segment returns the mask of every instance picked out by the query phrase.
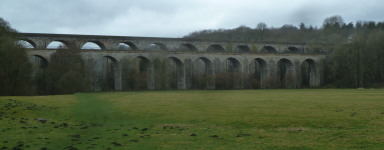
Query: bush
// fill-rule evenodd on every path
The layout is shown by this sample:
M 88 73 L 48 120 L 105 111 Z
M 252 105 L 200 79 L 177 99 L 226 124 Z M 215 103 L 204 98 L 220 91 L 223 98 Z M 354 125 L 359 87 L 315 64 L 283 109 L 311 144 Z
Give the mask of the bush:
M 276 88 L 277 82 L 276 83 L 276 78 L 274 77 L 267 77 L 263 79 L 263 86 L 268 89 Z
M 215 78 L 216 80 L 216 89 L 221 90 L 233 89 L 234 87 L 234 73 L 230 72 L 222 72 L 218 74 L 217 73 Z

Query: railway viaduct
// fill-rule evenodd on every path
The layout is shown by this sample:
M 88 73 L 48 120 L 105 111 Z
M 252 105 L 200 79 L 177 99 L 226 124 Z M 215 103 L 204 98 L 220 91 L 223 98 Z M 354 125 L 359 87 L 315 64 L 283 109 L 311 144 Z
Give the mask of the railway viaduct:
M 175 62 L 178 71 L 177 82 L 178 89 L 193 89 L 192 77 L 194 72 L 193 65 L 198 59 L 204 61 L 205 74 L 214 76 L 224 71 L 229 62 L 231 63 L 234 73 L 238 73 L 243 75 L 234 77 L 234 88 L 239 89 L 250 88 L 250 78 L 248 74 L 252 71 L 250 68 L 251 62 L 257 62 L 261 69 L 260 82 L 267 78 L 277 78 L 278 62 L 284 63 L 286 70 L 286 74 L 292 74 L 300 79 L 301 66 L 305 61 L 309 66 L 309 86 L 320 86 L 322 77 L 322 60 L 325 59 L 325 55 L 319 54 L 311 54 L 308 52 L 310 48 L 303 44 L 271 43 L 233 42 L 221 41 L 206 40 L 198 39 L 172 38 L 144 37 L 120 36 L 73 35 L 65 34 L 49 34 L 27 33 L 21 33 L 21 40 L 27 42 L 34 47 L 28 50 L 28 56 L 40 59 L 44 62 L 49 65 L 51 55 L 58 49 L 46 49 L 51 42 L 57 41 L 67 46 L 70 42 L 81 50 L 81 54 L 88 64 L 93 65 L 101 58 L 106 58 L 112 61 L 115 67 L 115 90 L 122 90 L 122 75 L 121 71 L 124 67 L 121 62 L 125 59 L 139 58 L 145 61 L 147 68 L 147 88 L 151 90 L 155 88 L 155 78 L 154 59 L 161 57 L 169 59 Z M 88 49 L 81 49 L 88 42 L 96 44 L 100 47 L 100 50 Z M 215 79 L 209 79 L 206 84 L 207 89 L 215 89 Z M 132 50 L 117 50 L 116 47 L 123 43 L 130 47 Z M 154 45 L 159 48 L 155 51 L 149 49 Z

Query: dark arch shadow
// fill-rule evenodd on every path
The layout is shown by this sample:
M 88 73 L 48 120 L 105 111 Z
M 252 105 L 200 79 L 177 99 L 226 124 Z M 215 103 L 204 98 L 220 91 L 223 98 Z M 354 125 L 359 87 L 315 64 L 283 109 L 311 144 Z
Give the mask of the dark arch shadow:
M 139 58 L 145 62 L 146 66 L 147 70 L 146 68 L 147 76 L 147 89 L 149 90 L 153 90 L 154 88 L 154 68 L 152 62 L 147 57 L 141 56 L 136 57 Z
M 259 80 L 260 84 L 259 86 L 263 87 L 263 83 L 265 78 L 269 77 L 269 69 L 267 63 L 264 59 L 260 58 L 255 58 L 254 61 L 258 64 L 253 64 L 255 65 L 254 67 L 256 68 L 251 68 L 255 70 L 254 71 L 252 74 L 251 78 L 253 78 Z
M 203 86 L 203 89 L 215 89 L 215 80 L 214 75 L 215 73 L 213 64 L 208 58 L 204 57 L 200 57 L 193 61 L 193 74 L 194 78 L 193 78 L 195 82 L 194 83 L 194 87 L 195 89 L 201 86 L 200 81 L 200 80 L 204 80 L 205 81 L 205 85 L 201 85 Z M 204 69 L 205 73 L 204 74 L 200 74 L 200 70 L 196 69 L 200 67 L 198 61 L 200 60 L 204 62 Z M 202 78 L 199 76 L 203 75 L 203 77 Z
M 262 53 L 277 53 L 277 51 L 274 47 L 270 46 L 266 46 L 262 48 L 262 50 L 261 48 L 259 52 Z
M 231 65 L 232 65 L 232 69 L 227 69 L 228 73 L 234 74 L 233 75 L 233 88 L 237 89 L 241 89 L 242 87 L 243 76 L 242 71 L 241 63 L 238 59 L 231 57 L 230 57 L 226 59 L 230 61 L 230 63 L 228 64 L 228 61 L 226 65 Z M 227 67 L 230 68 L 230 66 Z
M 184 64 L 179 58 L 175 57 L 167 57 L 172 60 L 176 63 L 177 71 L 177 89 L 186 89 L 185 78 L 184 68 Z
M 289 47 L 287 48 L 289 53 L 301 53 L 301 50 L 295 47 Z
M 94 70 L 96 75 L 95 78 L 95 91 L 109 91 L 113 90 L 113 91 L 117 90 L 121 90 L 121 76 L 120 65 L 117 59 L 112 56 L 107 55 L 101 57 L 95 61 L 94 66 Z
M 318 83 L 316 79 L 316 65 L 317 63 L 312 59 L 306 59 L 302 62 L 301 63 L 301 77 L 301 84 L 305 86 L 318 86 Z
M 126 44 L 127 45 L 133 50 L 140 50 L 138 48 L 134 43 L 130 42 L 120 42 Z
M 40 55 L 31 55 L 38 58 L 38 60 L 35 60 L 37 59 L 34 60 L 38 62 L 33 62 L 36 64 L 40 66 L 40 67 L 44 67 L 48 66 L 48 60 L 44 57 Z
M 36 43 L 31 40 L 27 39 L 20 39 L 20 41 L 24 41 L 30 44 L 31 46 L 32 44 L 33 49 L 37 49 L 37 47 Z
M 160 48 L 161 50 L 165 51 L 169 51 L 169 50 L 165 44 L 156 42 L 157 43 L 152 43 L 154 44 Z
M 251 52 L 251 50 L 248 46 L 244 45 L 243 45 L 236 46 L 239 48 L 239 52 L 243 53 L 247 53 Z
M 47 84 L 46 80 L 47 78 L 47 74 L 48 60 L 44 57 L 40 55 L 31 55 L 32 59 L 31 57 L 29 60 L 32 64 L 33 68 L 32 72 L 32 76 L 34 80 L 34 85 L 33 87 L 37 95 L 46 95 L 47 93 Z
M 217 44 L 212 44 L 214 45 L 210 45 L 207 49 L 206 51 L 209 52 L 226 52 L 226 51 L 222 46 Z
M 277 64 L 277 74 L 276 72 L 278 82 L 281 82 L 277 85 L 283 88 L 295 88 L 297 85 L 296 76 L 293 63 L 289 59 L 285 58 L 282 58 L 278 60 L 276 66 Z
M 181 44 L 186 47 L 187 47 L 189 51 L 197 52 L 198 50 L 195 46 L 189 43 L 185 43 L 187 44 Z M 180 49 L 180 48 L 179 47 L 179 49 Z

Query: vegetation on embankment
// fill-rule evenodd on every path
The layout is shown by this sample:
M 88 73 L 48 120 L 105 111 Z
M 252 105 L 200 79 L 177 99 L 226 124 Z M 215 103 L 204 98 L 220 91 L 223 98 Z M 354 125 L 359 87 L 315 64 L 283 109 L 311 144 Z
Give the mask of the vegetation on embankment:
M 210 91 L 153 91 L 110 93 L 96 93 L 53 96 L 13 97 L 0 97 L 0 148 L 6 147 L 10 149 L 17 147 L 24 149 L 39 149 L 43 148 L 52 149 L 84 149 L 88 148 L 95 149 L 235 149 L 355 149 L 359 148 L 372 149 L 381 149 L 384 145 L 383 133 L 384 117 L 383 89 L 360 90 L 349 89 L 347 90 L 250 90 Z M 35 120 L 35 118 L 43 118 L 48 120 L 44 123 Z

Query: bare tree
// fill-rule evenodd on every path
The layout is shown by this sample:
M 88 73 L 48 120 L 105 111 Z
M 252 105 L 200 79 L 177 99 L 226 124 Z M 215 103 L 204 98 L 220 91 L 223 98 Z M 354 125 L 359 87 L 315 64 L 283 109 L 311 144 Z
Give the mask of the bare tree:
M 256 28 L 258 31 L 260 37 L 260 41 L 263 41 L 263 37 L 265 33 L 266 29 L 267 31 L 267 25 L 263 22 L 259 22 L 261 23 L 257 24 Z

